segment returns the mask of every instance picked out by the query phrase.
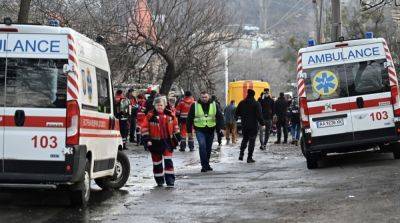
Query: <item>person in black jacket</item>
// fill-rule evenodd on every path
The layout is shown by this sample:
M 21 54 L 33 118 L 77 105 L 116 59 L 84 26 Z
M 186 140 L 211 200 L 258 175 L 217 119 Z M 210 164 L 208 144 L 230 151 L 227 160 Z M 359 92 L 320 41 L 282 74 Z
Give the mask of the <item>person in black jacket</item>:
M 274 107 L 274 100 L 272 99 L 268 88 L 266 88 L 259 99 L 258 100 L 261 106 L 262 111 L 262 115 L 265 123 L 265 129 L 261 128 L 260 129 L 260 137 L 259 135 L 261 147 L 260 148 L 261 150 L 265 150 L 269 139 L 270 133 L 272 126 L 273 115 Z
M 220 130 L 217 132 L 216 131 L 217 136 L 218 146 L 221 147 L 222 145 L 222 139 L 224 136 L 223 131 L 222 133 L 222 129 L 218 129 Z M 215 95 L 212 95 L 211 98 L 211 100 L 215 102 L 219 110 L 222 111 L 221 105 L 218 99 Z
M 284 136 L 284 140 L 283 143 L 287 143 L 288 135 L 287 115 L 288 109 L 288 103 L 286 99 L 285 98 L 284 93 L 281 92 L 279 97 L 275 103 L 274 108 L 274 112 L 277 117 L 277 140 L 274 144 L 280 144 L 281 142 L 281 138 L 282 130 L 280 129 L 283 129 Z
M 241 143 L 239 160 L 243 161 L 244 152 L 248 143 L 248 152 L 247 163 L 254 163 L 253 154 L 255 145 L 255 141 L 257 136 L 258 130 L 258 124 L 265 128 L 264 120 L 263 120 L 261 112 L 261 107 L 259 103 L 254 98 L 255 94 L 254 90 L 250 89 L 247 92 L 247 97 L 239 103 L 235 115 L 236 119 L 241 118 L 243 137 L 242 143 Z
M 289 109 L 290 120 L 291 124 L 291 129 L 292 141 L 291 143 L 297 146 L 299 141 L 300 135 L 300 113 L 297 99 L 295 98 L 294 98 Z
M 209 163 L 215 131 L 220 132 L 224 124 L 224 119 L 222 113 L 218 107 L 215 102 L 213 102 L 207 92 L 201 92 L 201 98 L 197 102 L 193 103 L 190 109 L 187 120 L 187 132 L 192 132 L 194 126 L 196 135 L 199 145 L 199 153 L 202 167 L 201 172 L 213 171 Z

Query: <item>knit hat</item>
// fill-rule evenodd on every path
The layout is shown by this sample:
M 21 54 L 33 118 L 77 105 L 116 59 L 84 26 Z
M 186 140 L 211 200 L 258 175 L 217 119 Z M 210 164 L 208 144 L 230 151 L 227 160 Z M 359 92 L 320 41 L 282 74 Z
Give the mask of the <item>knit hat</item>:
M 192 96 L 192 93 L 190 91 L 186 91 L 185 94 L 186 97 L 188 97 Z
M 255 95 L 255 91 L 251 89 L 248 89 L 247 92 L 247 97 L 254 97 Z
M 153 104 L 155 106 L 157 105 L 155 104 L 162 103 L 163 103 L 165 107 L 167 104 L 167 100 L 166 96 L 159 96 L 155 98 Z

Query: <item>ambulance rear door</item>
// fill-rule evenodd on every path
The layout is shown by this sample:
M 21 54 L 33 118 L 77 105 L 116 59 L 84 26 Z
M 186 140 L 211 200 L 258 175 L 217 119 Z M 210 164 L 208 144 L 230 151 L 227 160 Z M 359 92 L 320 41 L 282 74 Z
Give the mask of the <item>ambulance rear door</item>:
M 67 78 L 63 70 L 63 66 L 68 63 L 68 54 L 67 35 L 16 34 L 8 34 L 8 55 L 7 62 L 4 119 L 5 126 L 4 135 L 4 173 L 11 173 L 59 174 L 65 174 L 65 156 L 63 152 L 65 147 L 66 129 L 66 98 Z
M 317 145 L 330 144 L 338 142 L 353 141 L 353 125 L 347 87 L 347 79 L 345 69 L 341 55 L 343 49 L 339 48 L 333 48 L 335 49 L 305 53 L 302 54 L 303 68 L 304 75 L 306 76 L 305 82 L 306 86 L 306 93 L 309 115 L 310 126 L 312 131 L 312 144 Z M 326 55 L 331 55 L 327 59 Z
M 377 43 L 346 48 L 342 49 L 346 52 L 353 51 L 364 52 L 365 56 L 361 59 L 347 61 L 345 65 L 348 82 L 349 93 L 352 110 L 352 117 L 355 140 L 371 140 L 369 139 L 391 136 L 395 136 L 393 107 L 391 103 L 390 81 L 387 68 L 385 66 L 386 60 L 384 48 L 382 43 Z

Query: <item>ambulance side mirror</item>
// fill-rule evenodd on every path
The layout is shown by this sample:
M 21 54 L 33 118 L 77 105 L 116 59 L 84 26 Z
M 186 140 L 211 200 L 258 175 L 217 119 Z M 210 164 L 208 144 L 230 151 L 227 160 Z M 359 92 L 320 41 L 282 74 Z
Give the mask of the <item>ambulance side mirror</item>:
M 63 72 L 66 73 L 73 72 L 74 70 L 74 66 L 69 64 L 64 64 L 63 67 Z
M 304 79 L 308 78 L 307 77 L 307 73 L 303 72 L 304 73 L 299 74 L 299 78 Z
M 389 61 L 385 62 L 384 63 L 384 68 L 386 69 L 390 67 L 394 67 L 393 63 Z

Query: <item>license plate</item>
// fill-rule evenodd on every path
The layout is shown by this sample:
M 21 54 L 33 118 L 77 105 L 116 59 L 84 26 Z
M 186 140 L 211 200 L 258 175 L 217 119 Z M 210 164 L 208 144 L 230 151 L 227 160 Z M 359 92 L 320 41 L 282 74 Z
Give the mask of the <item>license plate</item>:
M 342 119 L 336 119 L 332 120 L 319 121 L 315 124 L 317 124 L 317 128 L 324 128 L 338 126 L 343 126 L 344 124 L 344 120 Z

